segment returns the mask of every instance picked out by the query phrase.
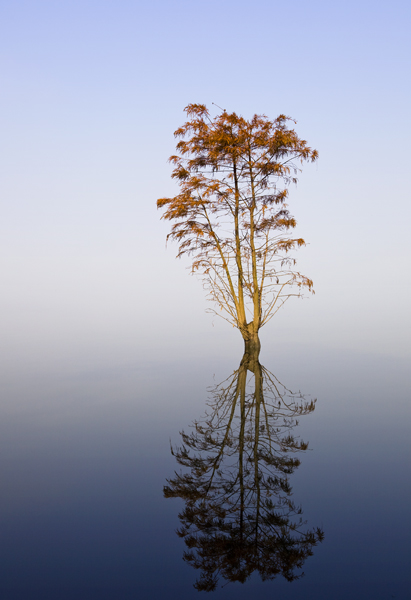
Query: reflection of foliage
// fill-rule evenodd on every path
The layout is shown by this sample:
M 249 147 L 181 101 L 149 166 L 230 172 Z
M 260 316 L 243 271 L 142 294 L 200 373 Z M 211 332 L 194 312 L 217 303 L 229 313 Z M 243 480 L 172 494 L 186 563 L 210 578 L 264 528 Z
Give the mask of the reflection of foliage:
M 290 581 L 301 577 L 294 570 L 301 568 L 306 558 L 312 554 L 312 548 L 324 538 L 321 529 L 305 531 L 301 508 L 296 506 L 291 499 L 292 491 L 287 477 L 301 464 L 295 453 L 307 450 L 307 444 L 293 435 L 292 430 L 298 423 L 297 417 L 311 413 L 316 408 L 313 401 L 307 402 L 301 394 L 294 394 L 287 389 L 252 356 L 245 354 L 238 370 L 225 381 L 213 389 L 208 411 L 203 419 L 195 422 L 192 433 L 182 433 L 183 445 L 172 450 L 179 464 L 189 468 L 188 472 L 176 474 L 164 488 L 164 497 L 181 497 L 185 502 L 185 508 L 179 516 L 182 525 L 177 534 L 184 538 L 188 550 L 184 554 L 184 560 L 202 572 L 194 587 L 198 590 L 212 591 L 216 588 L 219 576 L 229 581 L 245 582 L 254 571 L 258 572 L 263 580 L 274 579 L 279 573 Z M 247 382 L 248 370 L 255 375 Z

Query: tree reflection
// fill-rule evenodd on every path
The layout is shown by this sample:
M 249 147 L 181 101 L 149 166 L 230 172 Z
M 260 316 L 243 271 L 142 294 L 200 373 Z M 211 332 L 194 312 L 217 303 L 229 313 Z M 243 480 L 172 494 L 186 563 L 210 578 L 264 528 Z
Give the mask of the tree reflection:
M 231 582 L 238 581 L 244 583 L 255 570 L 263 580 L 274 579 L 279 573 L 290 582 L 302 576 L 300 569 L 317 544 L 323 540 L 323 532 L 319 528 L 308 531 L 302 518 L 302 509 L 293 502 L 288 476 L 301 464 L 297 454 L 307 449 L 308 444 L 292 434 L 299 417 L 311 413 L 315 407 L 315 402 L 306 400 L 300 393 L 295 394 L 283 386 L 274 375 L 261 366 L 256 355 L 246 353 L 236 371 L 222 383 L 213 388 L 205 416 L 194 423 L 190 434 L 182 433 L 182 446 L 171 450 L 178 463 L 189 469 L 175 475 L 164 488 L 165 498 L 180 497 L 185 501 L 185 508 L 179 515 L 181 526 L 176 533 L 185 540 L 184 560 L 202 572 L 194 587 L 198 590 L 213 591 L 220 577 Z

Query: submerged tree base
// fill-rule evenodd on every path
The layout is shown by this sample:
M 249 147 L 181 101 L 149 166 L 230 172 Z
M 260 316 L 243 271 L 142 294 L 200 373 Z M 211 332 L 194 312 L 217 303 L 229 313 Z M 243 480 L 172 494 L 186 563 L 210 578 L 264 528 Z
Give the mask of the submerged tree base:
M 244 351 L 245 355 L 247 355 L 254 360 L 258 361 L 259 356 L 261 347 L 261 345 L 258 334 L 256 334 L 251 337 L 247 339 L 244 339 L 245 346 Z

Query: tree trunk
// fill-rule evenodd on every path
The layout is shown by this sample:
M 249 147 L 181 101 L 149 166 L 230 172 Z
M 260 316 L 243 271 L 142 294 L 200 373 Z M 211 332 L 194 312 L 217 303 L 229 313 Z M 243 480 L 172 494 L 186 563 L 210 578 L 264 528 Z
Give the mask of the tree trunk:
M 249 323 L 245 328 L 241 330 L 242 335 L 245 343 L 245 353 L 247 354 L 255 360 L 257 360 L 260 352 L 261 344 L 259 339 L 258 330 L 255 330 L 254 323 Z

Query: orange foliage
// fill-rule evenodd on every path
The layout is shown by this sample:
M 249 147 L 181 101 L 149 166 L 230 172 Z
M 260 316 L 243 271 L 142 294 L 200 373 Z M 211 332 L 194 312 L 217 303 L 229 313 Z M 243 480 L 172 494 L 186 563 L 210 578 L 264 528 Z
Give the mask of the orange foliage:
M 248 121 L 235 113 L 222 112 L 213 119 L 204 104 L 189 104 L 185 110 L 189 120 L 175 132 L 178 154 L 171 156 L 170 161 L 174 167 L 172 177 L 179 183 L 180 193 L 173 197 L 159 198 L 157 206 L 164 209 L 163 217 L 173 223 L 169 237 L 179 243 L 178 257 L 187 254 L 193 256 L 193 271 L 201 272 L 211 299 L 225 311 L 227 320 L 240 329 L 245 340 L 258 333 L 259 328 L 266 323 L 289 297 L 301 294 L 302 287 L 312 291 L 312 281 L 294 270 L 295 260 L 289 255 L 290 251 L 305 244 L 304 240 L 292 238 L 291 231 L 297 225 L 286 204 L 289 183 L 297 183 L 297 174 L 304 161 L 314 162 L 319 155 L 287 125 L 293 120 L 281 114 L 273 122 L 263 115 L 255 115 Z

